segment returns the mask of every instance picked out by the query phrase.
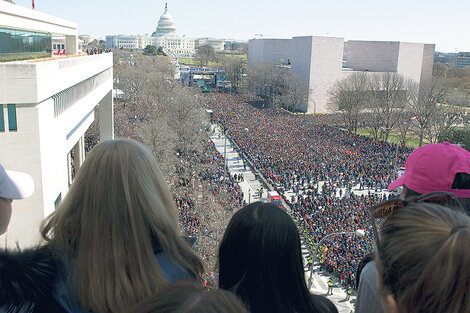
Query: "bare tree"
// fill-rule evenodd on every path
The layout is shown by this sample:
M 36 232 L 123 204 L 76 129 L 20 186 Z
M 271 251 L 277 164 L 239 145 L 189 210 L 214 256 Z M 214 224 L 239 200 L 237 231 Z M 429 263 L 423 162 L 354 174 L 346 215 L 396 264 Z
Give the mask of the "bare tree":
M 227 80 L 231 81 L 233 87 L 239 88 L 241 84 L 242 78 L 243 73 L 245 69 L 245 65 L 240 57 L 235 56 L 231 56 L 221 55 L 218 59 L 221 68 L 225 69 L 226 71 Z
M 307 83 L 298 75 L 291 72 L 288 72 L 286 83 L 285 81 L 286 87 L 284 91 L 280 98 L 282 103 L 285 105 L 288 110 L 294 111 L 299 110 L 302 106 L 306 104 L 308 99 L 309 91 Z
M 280 93 L 281 91 L 276 89 L 282 88 L 280 83 L 283 79 L 284 73 L 288 70 L 282 71 L 277 66 L 276 68 L 273 64 L 267 63 L 251 65 L 248 69 L 248 86 L 251 92 L 266 99 L 266 100 L 273 101 L 275 97 L 275 93 Z
M 366 73 L 355 73 L 350 76 L 342 80 L 335 83 L 329 91 L 329 100 L 328 107 L 331 112 L 336 113 L 340 112 L 344 123 L 349 131 L 356 131 L 357 129 L 359 114 L 365 107 L 370 99 L 371 94 L 370 79 Z
M 395 73 L 383 73 L 379 74 L 376 74 L 371 77 L 371 88 L 372 92 L 371 111 L 375 120 L 380 127 L 380 138 L 386 142 L 390 133 L 398 121 L 399 113 L 403 111 L 411 101 L 412 97 L 416 92 L 416 84 L 409 80 L 406 80 L 402 75 Z
M 443 134 L 448 133 L 454 127 L 458 124 L 459 117 L 458 114 L 459 108 L 452 106 L 436 105 L 436 109 L 431 117 L 431 121 L 428 125 L 424 134 L 424 139 L 431 143 L 436 143 L 439 141 Z
M 422 85 L 413 100 L 411 109 L 414 115 L 413 119 L 415 124 L 414 130 L 419 139 L 419 146 L 422 146 L 426 135 L 426 132 L 432 128 L 434 123 L 439 122 L 439 116 L 443 114 L 442 109 L 437 105 L 443 102 L 448 92 L 448 87 L 440 78 L 434 78 L 431 82 Z
M 470 93 L 463 92 L 456 89 L 450 90 L 449 88 L 449 92 L 446 97 L 446 103 L 453 106 L 464 107 L 469 107 L 470 105 Z
M 398 115 L 398 119 L 396 125 L 396 131 L 398 140 L 398 144 L 402 145 L 400 146 L 405 146 L 407 141 L 407 138 L 413 125 L 412 121 L 411 120 L 412 114 L 409 110 L 409 108 L 401 112 L 397 113 Z
M 248 87 L 251 92 L 258 96 L 260 96 L 269 101 L 282 106 L 293 111 L 302 107 L 307 102 L 309 90 L 305 81 L 299 76 L 289 71 L 289 68 L 268 63 L 252 65 L 248 70 Z
M 207 67 L 209 63 L 209 62 L 214 60 L 215 56 L 214 48 L 212 46 L 208 45 L 201 45 L 203 46 L 199 46 L 196 50 L 196 53 L 194 57 L 195 59 L 201 67 Z
M 123 91 L 125 95 L 127 110 L 117 110 L 117 114 L 121 115 L 119 119 L 122 123 L 117 123 L 118 134 L 122 136 L 129 136 L 144 141 L 157 157 L 161 163 L 166 165 L 175 163 L 173 156 L 176 150 L 183 150 L 193 147 L 198 144 L 197 134 L 202 127 L 202 108 L 195 94 L 182 88 L 173 78 L 174 72 L 167 59 L 158 57 L 143 57 L 135 61 L 135 66 L 125 65 L 124 69 L 120 70 L 115 82 L 115 86 Z

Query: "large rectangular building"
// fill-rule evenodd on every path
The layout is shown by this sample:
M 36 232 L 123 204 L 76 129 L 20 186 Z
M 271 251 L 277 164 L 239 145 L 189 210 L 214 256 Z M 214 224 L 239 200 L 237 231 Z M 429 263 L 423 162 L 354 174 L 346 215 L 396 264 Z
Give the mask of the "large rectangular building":
M 9 230 L 0 239 L 1 245 L 14 246 L 18 242 L 21 247 L 32 245 L 39 241 L 39 226 L 41 221 L 52 212 L 67 192 L 71 181 L 72 166 L 78 170 L 85 157 L 84 146 L 84 134 L 94 119 L 94 112 L 98 107 L 100 111 L 100 135 L 102 140 L 113 138 L 113 103 L 112 96 L 113 74 L 112 53 L 95 55 L 77 54 L 77 24 L 0 0 L 0 71 L 0 162 L 5 168 L 27 173 L 33 177 L 35 184 L 35 190 L 31 198 L 13 201 L 13 212 Z M 52 57 L 52 36 L 64 36 L 67 55 L 60 57 Z M 72 165 L 72 152 L 74 156 L 74 164 Z
M 307 36 L 288 39 L 253 39 L 249 41 L 248 58 L 248 64 L 266 63 L 279 64 L 290 66 L 292 72 L 299 75 L 307 84 L 309 89 L 308 102 L 300 109 L 306 112 L 327 112 L 328 92 L 335 82 L 342 79 L 355 72 L 380 73 L 386 72 L 399 73 L 419 84 L 423 84 L 431 80 L 435 45 L 431 44 L 400 42 L 372 41 L 352 41 L 344 42 L 343 38 L 312 36 Z

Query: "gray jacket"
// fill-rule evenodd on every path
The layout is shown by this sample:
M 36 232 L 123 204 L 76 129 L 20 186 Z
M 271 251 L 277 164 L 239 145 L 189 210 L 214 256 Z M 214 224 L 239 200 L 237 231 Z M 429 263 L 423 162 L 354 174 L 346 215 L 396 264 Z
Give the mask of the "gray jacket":
M 376 261 L 371 261 L 366 264 L 361 273 L 359 283 L 357 294 L 355 313 L 383 313 L 381 300 L 380 296 L 378 292 L 378 280 L 376 266 Z

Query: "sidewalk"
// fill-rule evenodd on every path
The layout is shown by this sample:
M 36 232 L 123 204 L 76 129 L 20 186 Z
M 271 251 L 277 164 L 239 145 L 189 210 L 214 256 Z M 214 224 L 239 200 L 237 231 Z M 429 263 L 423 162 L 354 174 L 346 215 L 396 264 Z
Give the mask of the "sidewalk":
M 244 178 L 244 181 L 238 183 L 244 195 L 244 200 L 248 203 L 259 201 L 267 201 L 267 192 L 266 187 L 263 186 L 263 192 L 261 200 L 257 191 L 262 185 L 260 181 L 256 179 L 252 169 L 247 164 L 246 169 L 244 169 L 242 157 L 235 151 L 231 142 L 227 139 L 226 155 L 227 161 L 227 166 L 229 171 L 232 176 L 236 174 L 243 174 Z M 219 153 L 224 154 L 225 137 L 219 128 L 215 126 L 215 135 L 210 137 Z
M 262 185 L 261 181 L 256 179 L 252 169 L 248 165 L 244 168 L 242 159 L 233 148 L 233 144 L 227 138 L 226 145 L 226 150 L 227 166 L 231 175 L 243 173 L 244 177 L 244 181 L 238 183 L 244 195 L 244 200 L 248 203 L 259 201 L 267 201 L 267 192 L 266 187 L 263 187 L 264 191 L 260 200 L 257 191 Z M 345 300 L 346 296 L 345 290 L 338 284 L 333 291 L 333 295 L 326 295 L 327 289 L 327 283 L 330 276 L 326 273 L 320 272 L 319 265 L 313 267 L 313 282 L 310 290 L 312 293 L 324 296 L 331 300 L 337 306 L 339 313 L 349 313 L 354 310 L 355 295 L 351 295 L 350 301 Z M 225 137 L 221 130 L 216 126 L 212 125 L 215 134 L 210 137 L 219 153 L 224 154 Z M 302 252 L 305 259 L 309 252 L 302 238 Z M 305 268 L 305 278 L 307 282 L 310 276 L 310 271 Z
M 313 265 L 312 284 L 310 290 L 311 293 L 323 296 L 329 299 L 335 304 L 337 308 L 340 313 L 349 313 L 354 311 L 354 304 L 356 300 L 356 296 L 352 293 L 349 300 L 345 300 L 346 298 L 346 291 L 339 283 L 335 281 L 335 286 L 333 289 L 333 295 L 327 295 L 327 285 L 328 281 L 331 276 L 326 272 L 320 270 L 320 265 Z M 306 258 L 310 253 L 306 246 L 304 242 L 302 245 L 302 252 L 304 260 L 304 264 L 308 264 Z M 304 267 L 305 271 L 305 277 L 308 286 L 308 281 L 310 277 L 310 270 Z

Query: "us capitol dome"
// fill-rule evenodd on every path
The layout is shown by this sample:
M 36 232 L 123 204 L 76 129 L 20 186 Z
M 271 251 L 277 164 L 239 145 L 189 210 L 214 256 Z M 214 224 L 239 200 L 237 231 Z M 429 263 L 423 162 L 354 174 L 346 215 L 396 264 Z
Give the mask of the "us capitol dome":
M 137 35 L 110 35 L 106 36 L 106 48 L 112 48 L 135 49 L 144 50 L 148 45 L 152 45 L 156 47 L 162 47 L 164 52 L 173 58 L 185 58 L 192 57 L 195 55 L 197 48 L 203 45 L 209 45 L 213 48 L 215 52 L 222 52 L 224 49 L 224 39 L 217 39 L 208 37 L 200 38 L 189 38 L 185 36 L 177 36 L 175 24 L 172 17 L 168 13 L 168 7 L 166 3 L 164 12 L 160 17 L 156 30 L 151 36 L 147 35 L 143 36 Z
M 165 36 L 174 35 L 176 34 L 176 28 L 173 19 L 168 13 L 167 3 L 166 5 L 165 3 L 165 10 L 163 14 L 160 17 L 156 30 L 152 35 L 154 37 L 161 37 Z

